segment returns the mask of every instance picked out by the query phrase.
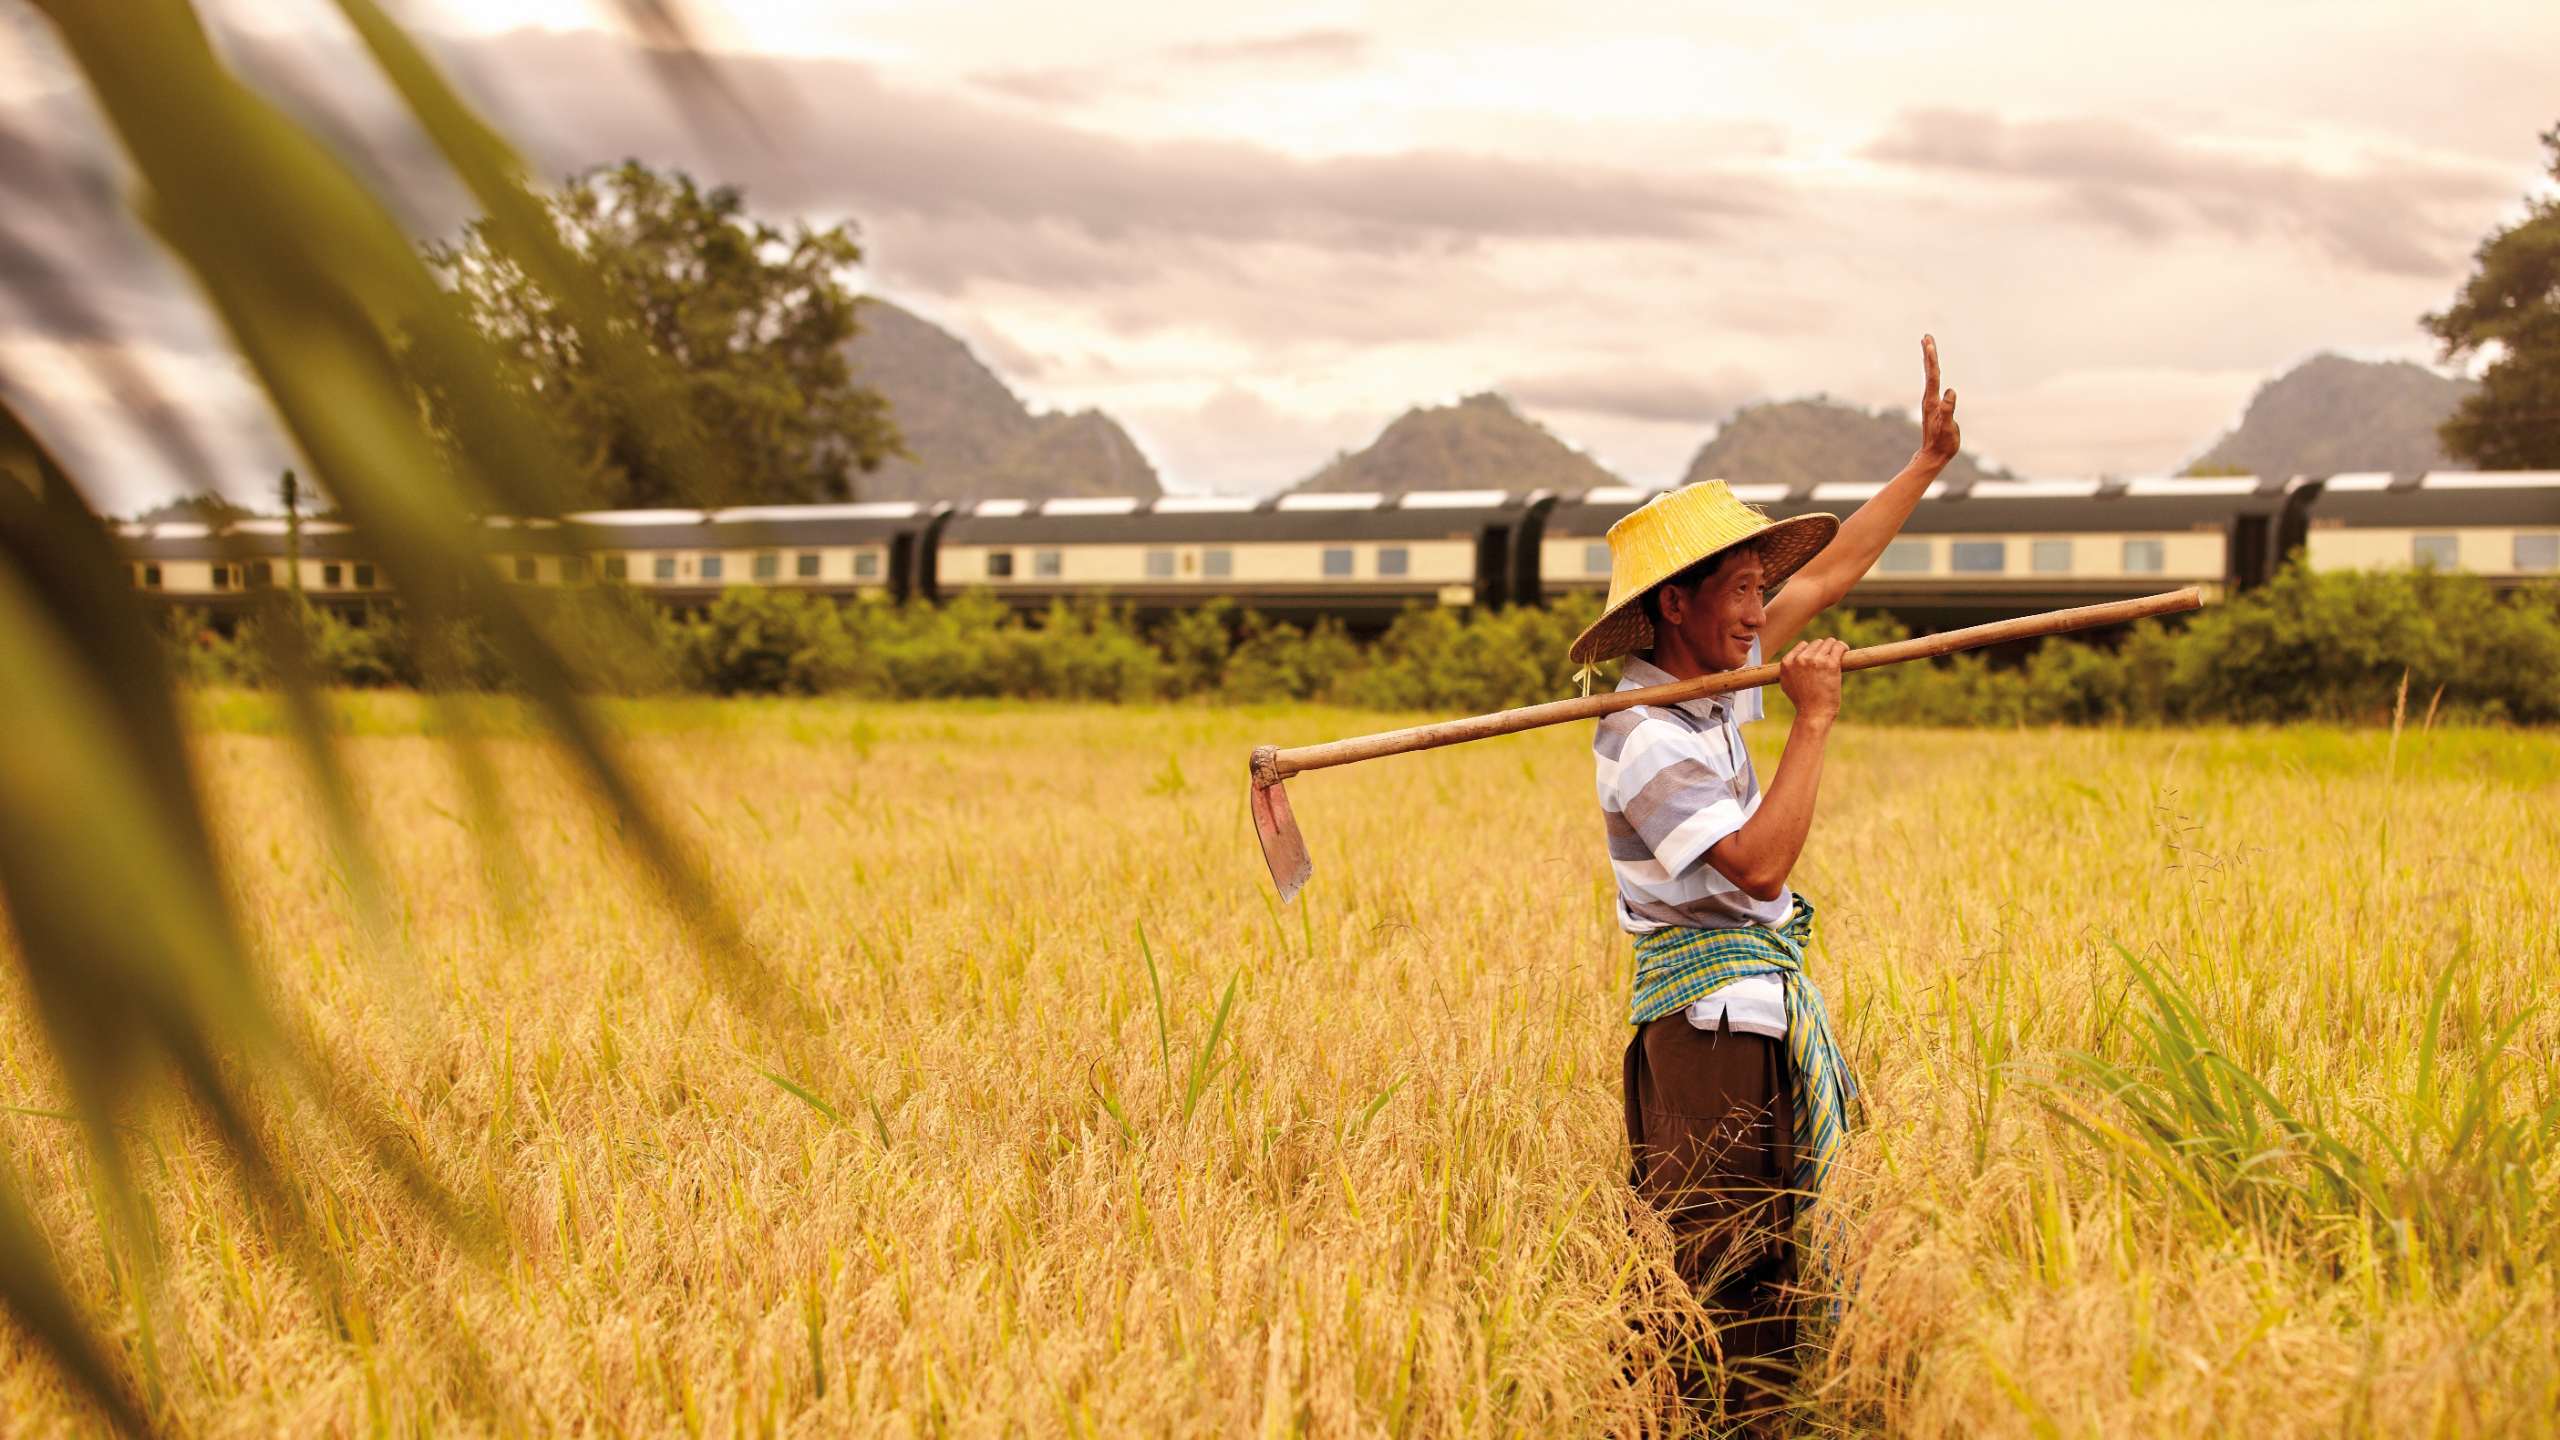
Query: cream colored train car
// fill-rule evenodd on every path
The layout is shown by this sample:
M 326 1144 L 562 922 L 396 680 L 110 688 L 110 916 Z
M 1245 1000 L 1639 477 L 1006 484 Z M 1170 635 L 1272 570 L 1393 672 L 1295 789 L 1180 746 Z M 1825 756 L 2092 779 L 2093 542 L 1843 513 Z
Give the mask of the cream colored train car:
M 930 579 L 930 533 L 944 507 L 905 501 L 742 507 L 710 511 L 670 510 L 585 512 L 569 515 L 553 544 L 533 543 L 507 549 L 498 559 L 507 577 L 528 584 L 619 583 L 676 604 L 704 603 L 732 585 L 797 589 L 850 597 L 896 600 L 919 594 Z
M 2260 583 L 2276 561 L 2284 485 L 2255 477 L 2150 477 L 2121 480 L 1984 480 L 1964 489 L 1934 483 L 1903 529 L 1851 596 L 1849 604 L 1893 610 L 1926 621 L 2023 612 L 2199 585 L 2211 590 Z M 1542 583 L 1549 593 L 1608 585 L 1607 526 L 1654 493 L 1612 486 L 1559 500 L 1550 515 L 1540 551 Z M 1736 495 L 1778 517 L 1821 511 L 1845 517 L 1883 488 L 1881 482 L 1835 482 L 1800 488 L 1736 483 Z
M 1500 604 L 1509 598 L 1513 533 L 1523 509 L 1506 491 L 1480 490 L 1404 494 L 1298 493 L 1267 500 L 1233 497 L 1108 497 L 980 501 L 952 515 L 936 547 L 935 594 L 983 589 L 1021 608 L 1043 608 L 1059 600 L 1106 599 L 1145 610 L 1176 608 L 1224 595 L 1275 616 L 1333 615 L 1352 620 L 1385 616 L 1412 604 Z
M 358 547 L 348 526 L 330 521 L 303 521 L 297 541 L 286 519 L 241 519 L 219 528 L 201 523 L 122 524 L 116 533 L 136 590 L 150 597 L 220 612 L 240 607 L 260 591 L 293 588 L 297 578 L 303 594 L 317 601 L 364 602 L 389 593 L 376 563 Z
M 2431 472 L 2421 475 L 2343 474 L 2301 483 L 2297 491 L 2308 519 L 2303 538 L 2307 564 L 2318 570 L 2424 568 L 2467 571 L 2503 585 L 2560 583 L 2560 472 Z

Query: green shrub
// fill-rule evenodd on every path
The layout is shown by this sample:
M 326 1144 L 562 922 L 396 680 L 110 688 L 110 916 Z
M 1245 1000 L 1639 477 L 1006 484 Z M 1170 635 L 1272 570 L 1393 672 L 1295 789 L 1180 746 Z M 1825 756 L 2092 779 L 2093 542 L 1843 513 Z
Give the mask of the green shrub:
M 315 606 L 302 609 L 311 665 L 332 684 L 358 688 L 416 687 L 420 679 L 415 653 L 404 628 L 389 610 L 368 608 L 346 618 Z
M 1243 703 L 1318 700 L 1375 708 L 1459 713 L 1530 704 L 1574 693 L 1566 647 L 1598 612 L 1598 596 L 1578 593 L 1544 607 L 1486 611 L 1412 607 L 1364 646 L 1332 619 L 1301 629 L 1215 598 L 1140 627 L 1126 609 L 1083 602 L 1024 617 L 981 590 L 938 605 L 847 602 L 790 590 L 735 587 L 698 615 L 678 620 L 647 596 L 615 586 L 542 597 L 534 614 L 588 687 L 603 693 L 849 694 L 882 699 L 979 697 L 1117 701 L 1196 697 Z M 2545 724 L 2560 720 L 2560 593 L 2498 594 L 2474 576 L 2417 572 L 2315 574 L 2297 567 L 2176 625 L 2157 622 L 2041 642 L 2022 656 L 1977 652 L 1861 673 L 1847 685 L 1843 709 L 1861 721 L 1934 725 L 2387 719 L 2404 671 L 2413 715 L 2439 696 L 2439 718 Z M 423 642 L 393 608 L 342 616 L 304 608 L 308 655 L 338 685 L 500 685 L 503 668 L 472 626 Z M 271 665 L 254 618 L 223 631 L 198 611 L 176 609 L 166 621 L 172 664 L 196 683 L 265 685 Z M 1808 631 L 1864 647 L 1908 636 L 1890 616 L 1845 610 L 1822 615 Z M 1613 688 L 1617 665 L 1597 667 L 1593 690 Z
M 1236 642 L 1221 673 L 1220 692 L 1225 698 L 1248 703 L 1331 698 L 1349 685 L 1363 663 L 1362 652 L 1337 620 L 1324 619 L 1308 632 L 1288 623 L 1276 623 L 1248 612 L 1240 622 Z
M 701 615 L 678 625 L 674 635 L 681 673 L 688 687 L 720 694 L 816 694 L 842 688 L 857 671 L 856 648 L 839 605 L 830 599 L 797 591 L 743 587 L 727 588 Z
M 660 694 L 688 687 L 683 626 L 665 607 L 623 585 L 604 585 L 539 597 L 548 602 L 529 606 L 546 635 L 561 652 L 579 681 L 592 693 L 631 696 Z

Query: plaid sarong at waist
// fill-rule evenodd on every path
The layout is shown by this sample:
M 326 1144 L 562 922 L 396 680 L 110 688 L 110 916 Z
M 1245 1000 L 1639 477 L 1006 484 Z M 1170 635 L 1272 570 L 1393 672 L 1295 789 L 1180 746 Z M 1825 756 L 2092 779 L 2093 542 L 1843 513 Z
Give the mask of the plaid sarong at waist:
M 1631 1008 L 1631 1021 L 1639 1026 L 1680 1010 L 1726 984 L 1747 977 L 1773 974 L 1781 977 L 1787 1017 L 1789 1061 L 1797 1089 L 1792 1115 L 1796 1157 L 1794 1182 L 1806 1206 L 1813 1203 L 1846 1135 L 1858 1089 L 1832 1034 L 1823 997 L 1805 967 L 1804 950 L 1810 941 L 1814 908 L 1799 894 L 1791 911 L 1781 925 L 1706 929 L 1675 926 L 1638 937 L 1635 948 L 1637 965 Z

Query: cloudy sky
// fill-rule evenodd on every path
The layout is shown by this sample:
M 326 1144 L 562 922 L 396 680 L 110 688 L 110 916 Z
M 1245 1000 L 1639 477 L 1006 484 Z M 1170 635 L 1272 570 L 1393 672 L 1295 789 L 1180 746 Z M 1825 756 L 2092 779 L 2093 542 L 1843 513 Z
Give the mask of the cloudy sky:
M 2560 8 L 2542 0 L 2495 4 L 2157 0 L 2144 6 L 1434 3 L 1195 6 L 828 0 L 698 7 L 756 129 L 680 115 L 632 46 L 582 0 L 449 0 L 404 11 L 548 174 L 637 154 L 742 185 L 760 210 L 858 222 L 871 259 L 863 284 L 956 330 L 1035 406 L 1104 408 L 1124 422 L 1177 489 L 1269 490 L 1364 442 L 1404 407 L 1493 387 L 1630 479 L 1667 483 L 1736 404 L 1809 394 L 1909 407 L 1921 331 L 1937 334 L 1974 453 L 2036 475 L 2174 469 L 2234 421 L 2255 385 L 2315 352 L 2432 360 L 2416 317 L 2450 297 L 2474 244 L 2542 177 L 2537 132 L 2559 121 Z M 255 401 L 178 280 L 141 241 L 71 217 L 113 185 L 90 120 L 22 8 L 0 8 L 0 179 L 49 218 L 0 234 L 0 386 L 47 418 L 120 506 L 177 488 L 171 464 L 120 429 L 119 368 L 183 399 L 225 475 L 272 473 Z M 420 229 L 449 226 L 461 212 L 318 0 L 210 0 L 225 48 L 405 189 Z M 22 282 L 28 250 L 88 277 L 76 307 Z

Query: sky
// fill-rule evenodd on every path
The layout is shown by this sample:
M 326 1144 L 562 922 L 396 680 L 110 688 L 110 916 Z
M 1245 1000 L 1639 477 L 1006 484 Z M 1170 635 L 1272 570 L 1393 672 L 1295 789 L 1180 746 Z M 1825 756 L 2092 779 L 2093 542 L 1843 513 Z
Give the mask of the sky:
M 400 11 L 548 177 L 635 155 L 740 186 L 761 213 L 855 223 L 867 253 L 859 284 L 953 329 L 1035 407 L 1108 410 L 1180 491 L 1268 492 L 1363 444 L 1404 409 L 1490 388 L 1633 482 L 1669 484 L 1737 405 L 1809 395 L 1910 410 L 1919 398 L 1918 336 L 1936 334 L 1972 454 L 2035 476 L 2174 471 L 2235 422 L 2257 385 L 2317 352 L 2434 362 L 2419 316 L 2450 299 L 2480 238 L 2545 181 L 2538 132 L 2560 122 L 2547 57 L 2560 53 L 2560 5 L 2157 0 L 2149 5 L 1339 3 L 1211 6 L 808 0 L 693 7 L 738 109 L 678 107 L 610 16 L 582 0 L 450 0 Z M 240 494 L 259 490 L 284 451 L 187 283 L 115 211 L 117 166 L 37 23 L 10 6 L 0 20 L 0 194 L 48 199 L 0 229 L 0 389 L 38 415 L 109 505 L 145 504 L 206 474 Z M 448 231 L 465 212 L 320 0 L 209 0 L 201 6 L 233 61 L 397 186 L 420 234 Z M 134 398 L 172 395 L 207 439 L 192 466 L 141 443 Z M 78 305 L 26 274 L 80 277 Z

